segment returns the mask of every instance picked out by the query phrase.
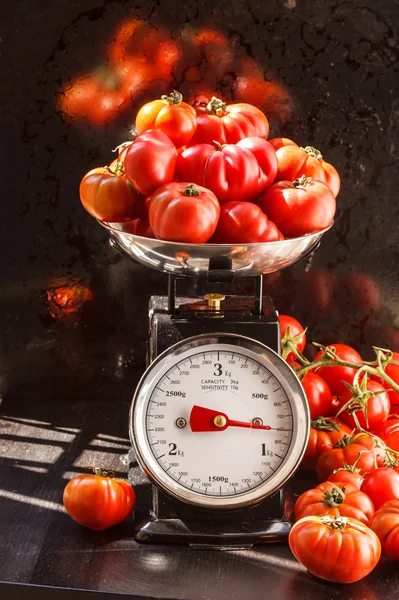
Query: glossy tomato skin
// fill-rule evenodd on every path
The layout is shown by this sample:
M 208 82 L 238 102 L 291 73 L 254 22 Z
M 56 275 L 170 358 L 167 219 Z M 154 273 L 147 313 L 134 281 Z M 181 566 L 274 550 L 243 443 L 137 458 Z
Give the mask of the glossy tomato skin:
M 302 326 L 296 319 L 288 315 L 281 315 L 281 313 L 278 317 L 280 325 L 280 335 L 282 342 L 288 330 L 291 337 L 302 336 L 296 344 L 297 349 L 302 353 L 305 347 L 306 343 L 306 335 Z M 285 360 L 291 364 L 291 361 L 296 359 L 295 353 L 291 352 L 286 356 Z
M 149 200 L 149 221 L 156 237 L 164 240 L 191 243 L 204 243 L 211 237 L 215 230 L 220 212 L 220 205 L 215 195 L 208 189 L 185 182 L 173 182 L 160 187 L 152 195 Z
M 150 102 L 144 105 L 139 111 L 136 118 L 136 129 L 139 134 L 152 130 L 159 130 L 166 134 L 177 148 L 186 145 L 191 139 L 196 129 L 197 124 L 196 119 L 196 112 L 192 106 L 182 101 L 182 95 L 177 93 L 172 93 L 171 96 L 165 96 L 161 99 Z
M 123 232 L 141 236 L 143 237 L 150 238 L 154 239 L 155 237 L 154 233 L 150 225 L 149 221 L 147 217 L 144 217 L 129 221 L 123 224 L 122 229 Z
M 97 475 L 79 475 L 71 480 L 65 488 L 63 498 L 64 505 L 69 515 L 80 524 L 93 530 L 98 531 L 106 529 L 124 520 L 132 511 L 135 505 L 136 496 L 132 487 L 125 481 Z
M 334 412 L 332 400 L 333 400 L 331 392 L 327 384 L 320 376 L 310 370 L 301 381 L 303 389 L 304 389 L 309 407 L 311 419 L 316 419 L 319 415 L 328 416 Z
M 364 474 L 375 469 L 374 458 L 374 454 L 373 450 L 360 443 L 353 442 L 343 447 L 334 447 L 321 454 L 318 459 L 316 465 L 316 473 L 320 481 L 326 481 L 333 471 L 337 469 L 345 466 L 345 464 L 352 465 L 357 459 L 356 467 L 360 469 L 360 473 Z
M 180 181 L 191 181 L 199 185 L 203 185 L 215 193 L 221 205 L 231 200 L 242 201 L 251 201 L 258 197 L 274 179 L 276 166 L 275 152 L 272 146 L 265 140 L 253 137 L 244 139 L 235 144 L 228 144 L 221 147 L 208 144 L 200 144 L 189 147 L 179 155 L 177 162 L 177 176 Z
M 341 486 L 343 485 L 350 484 L 360 490 L 364 478 L 362 474 L 356 470 L 343 469 L 339 469 L 328 476 L 327 481 L 332 482 Z
M 203 144 L 213 144 L 215 140 L 221 144 L 235 144 L 245 138 L 254 137 L 267 138 L 269 131 L 269 124 L 265 115 L 257 108 L 249 104 L 243 103 L 232 104 L 227 106 L 222 102 L 218 106 L 217 102 L 214 110 L 210 107 L 212 100 L 207 111 L 197 117 L 197 128 L 193 137 L 190 142 L 190 145 Z M 277 172 L 277 158 L 276 160 L 276 174 Z M 216 107 L 221 106 L 220 111 Z
M 386 445 L 390 448 L 396 451 L 399 451 L 399 419 L 396 415 L 392 415 L 385 419 L 378 429 L 376 429 L 374 433 L 383 440 Z
M 399 473 L 389 467 L 381 467 L 366 475 L 362 484 L 361 490 L 369 496 L 373 503 L 377 511 L 384 503 L 390 500 L 399 500 Z
M 366 416 L 362 410 L 357 410 L 351 415 L 347 409 L 340 413 L 340 418 L 352 428 L 357 427 L 353 414 L 356 414 L 357 419 L 362 429 L 370 430 L 374 430 L 379 428 L 390 413 L 391 404 L 388 394 L 383 386 L 377 382 L 369 380 L 366 385 L 368 390 L 376 394 L 367 399 Z M 346 388 L 339 400 L 338 406 L 340 410 L 353 396 L 350 390 Z
M 352 484 L 339 482 L 335 483 L 329 481 L 320 484 L 315 488 L 304 492 L 298 499 L 295 504 L 294 509 L 295 519 L 298 520 L 306 516 L 319 515 L 328 515 L 332 517 L 342 516 L 354 518 L 366 524 L 370 522 L 374 513 L 374 507 L 372 502 L 368 496 L 358 488 Z
M 334 444 L 345 436 L 348 436 L 352 433 L 348 426 L 335 417 L 320 417 L 313 420 L 311 423 L 309 438 L 305 453 L 301 463 L 302 468 L 310 470 L 315 470 L 317 461 L 320 455 L 324 452 L 331 449 Z
M 384 381 L 380 379 L 376 379 L 386 388 L 387 388 L 392 407 L 399 405 L 399 393 L 390 387 L 389 383 Z M 399 385 L 399 365 L 392 364 L 388 364 L 385 368 L 385 372 L 395 383 Z M 392 352 L 392 359 L 397 362 L 399 362 L 399 352 Z
M 333 193 L 334 197 L 338 195 L 340 188 L 340 179 L 337 171 L 331 164 L 324 161 L 319 151 L 309 146 L 305 148 L 300 147 L 294 142 L 286 138 L 277 138 L 273 145 L 279 146 L 277 149 L 277 154 L 279 166 L 276 181 L 293 181 L 303 175 L 314 179 L 326 183 Z M 282 144 L 279 140 L 284 140 Z
M 346 524 L 342 526 L 342 530 L 335 525 L 330 525 L 323 521 L 324 517 L 316 516 L 308 516 L 296 522 L 289 533 L 289 546 L 294 555 L 305 567 L 311 573 L 317 577 L 338 583 L 352 583 L 361 579 L 370 573 L 377 564 L 381 554 L 381 545 L 377 536 L 368 526 L 355 519 L 349 518 Z
M 318 367 L 316 371 L 326 382 L 334 396 L 341 396 L 347 389 L 343 381 L 345 381 L 352 385 L 357 369 L 349 367 L 339 366 Z M 355 364 L 362 364 L 362 360 L 361 357 L 357 351 L 348 345 L 336 343 L 328 345 L 327 348 L 335 348 L 337 356 L 343 360 Z M 314 358 L 314 362 L 320 358 L 323 352 L 319 351 Z
M 176 172 L 177 151 L 175 146 L 165 133 L 158 131 L 147 131 L 137 137 L 127 149 L 124 159 L 124 167 L 126 175 L 133 185 L 141 194 L 150 195 L 159 187 L 174 180 Z
M 258 206 L 250 202 L 231 201 L 222 205 L 219 220 L 213 237 L 211 241 L 213 243 L 234 244 L 278 241 L 280 233 L 272 222 L 270 222 Z
M 117 173 L 109 167 L 100 167 L 92 170 L 85 175 L 81 182 L 79 191 L 82 204 L 87 211 L 98 220 L 108 222 L 124 222 L 133 219 L 142 215 L 144 203 L 143 197 L 138 193 L 122 171 Z
M 335 214 L 336 206 L 335 198 L 327 185 L 317 180 L 307 179 L 308 180 L 282 181 L 275 183 L 267 189 L 263 197 L 263 209 L 270 219 L 274 221 L 285 236 L 292 237 L 297 237 L 324 229 L 332 223 Z
M 380 507 L 376 512 L 371 522 L 370 527 L 377 535 L 381 543 L 382 549 L 382 553 L 389 558 L 396 560 L 399 560 L 399 500 L 395 499 L 387 502 Z

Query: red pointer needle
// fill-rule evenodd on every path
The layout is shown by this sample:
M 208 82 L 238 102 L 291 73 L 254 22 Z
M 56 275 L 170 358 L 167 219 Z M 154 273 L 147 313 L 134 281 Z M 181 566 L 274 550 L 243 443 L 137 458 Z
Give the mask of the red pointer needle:
M 200 432 L 223 431 L 230 426 L 266 430 L 276 429 L 266 425 L 253 424 L 252 422 L 246 422 L 230 420 L 226 414 L 222 412 L 194 405 L 190 414 L 190 427 L 193 432 Z

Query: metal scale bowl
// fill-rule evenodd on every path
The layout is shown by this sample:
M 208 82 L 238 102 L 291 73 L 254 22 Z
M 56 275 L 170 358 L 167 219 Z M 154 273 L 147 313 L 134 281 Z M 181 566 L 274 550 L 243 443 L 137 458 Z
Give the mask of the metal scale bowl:
M 138 462 L 152 483 L 152 506 L 144 516 L 136 515 L 135 536 L 138 541 L 160 543 L 185 543 L 193 547 L 226 549 L 248 547 L 254 544 L 286 539 L 290 530 L 293 504 L 289 481 L 299 464 L 306 447 L 310 421 L 306 397 L 294 372 L 280 356 L 280 332 L 278 316 L 271 300 L 262 293 L 263 275 L 283 269 L 305 258 L 317 249 L 325 230 L 298 238 L 259 244 L 185 244 L 146 238 L 124 232 L 120 224 L 100 223 L 109 231 L 111 245 L 130 259 L 169 275 L 168 296 L 152 296 L 149 305 L 149 325 L 147 345 L 147 368 L 134 393 L 129 420 L 130 436 Z M 185 276 L 201 279 L 212 286 L 212 292 L 200 297 L 180 297 L 176 295 L 176 282 Z M 238 277 L 252 279 L 255 283 L 253 296 L 224 295 L 217 293 L 219 283 L 234 283 Z

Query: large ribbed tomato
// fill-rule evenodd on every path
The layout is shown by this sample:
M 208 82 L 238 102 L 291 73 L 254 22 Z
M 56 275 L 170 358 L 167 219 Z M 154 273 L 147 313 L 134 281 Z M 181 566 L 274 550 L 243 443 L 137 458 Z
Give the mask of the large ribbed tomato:
M 231 201 L 222 205 L 219 219 L 216 230 L 211 241 L 213 243 L 232 244 L 247 243 L 256 243 L 278 241 L 283 239 L 281 234 L 273 223 L 267 219 L 266 215 L 262 211 L 256 204 L 249 202 Z
M 277 152 L 278 164 L 278 172 L 276 178 L 277 181 L 293 181 L 302 176 L 311 177 L 316 180 L 326 183 L 336 198 L 340 188 L 340 179 L 337 171 L 331 164 L 324 161 L 320 151 L 310 146 L 300 147 L 294 142 L 286 138 L 277 138 L 271 141 Z
M 330 189 L 325 183 L 304 176 L 294 181 L 282 181 L 275 183 L 267 189 L 263 197 L 263 205 L 264 211 L 276 224 L 285 236 L 296 237 L 321 230 L 331 225 L 335 214 L 336 206 L 335 198 Z
M 148 131 L 138 136 L 122 153 L 124 156 L 123 162 L 126 175 L 136 189 L 144 195 L 148 195 L 154 192 L 158 187 L 175 179 L 177 152 L 176 147 L 164 132 L 152 130 L 154 131 Z
M 194 108 L 183 101 L 183 97 L 179 92 L 175 91 L 168 96 L 164 96 L 159 100 L 152 101 L 144 105 L 138 112 L 135 125 L 138 133 L 140 134 L 150 130 L 157 130 L 161 131 L 167 135 L 177 148 L 186 145 L 191 139 L 196 129 L 196 113 Z
M 377 564 L 381 554 L 381 545 L 377 536 L 368 526 L 353 518 L 322 516 L 307 516 L 294 523 L 289 535 L 289 546 L 294 555 L 305 567 L 309 572 L 319 578 L 338 583 L 352 583 L 361 579 L 370 573 Z
M 86 210 L 93 216 L 100 221 L 112 222 L 125 222 L 142 216 L 145 204 L 145 198 L 138 193 L 125 175 L 122 164 L 115 162 L 108 167 L 95 168 L 87 173 L 81 181 L 79 190 L 81 202 Z
M 228 201 L 250 201 L 256 199 L 274 180 L 277 167 L 276 153 L 272 146 L 265 140 L 259 137 L 248 137 L 235 144 L 222 145 L 218 144 L 200 144 L 187 148 L 177 159 L 177 175 L 179 180 L 192 182 L 212 190 L 221 204 Z
M 204 243 L 211 237 L 215 230 L 220 212 L 220 205 L 214 194 L 206 188 L 185 182 L 172 182 L 157 189 L 148 200 L 150 225 L 156 237 L 163 240 L 191 243 Z
M 71 479 L 65 488 L 63 498 L 64 505 L 69 515 L 80 524 L 96 531 L 104 530 L 124 520 L 132 511 L 135 505 L 136 497 L 134 490 L 126 481 L 113 478 L 100 469 L 93 469 L 96 475 L 83 474 Z
M 213 97 L 207 106 L 205 114 L 198 115 L 196 132 L 190 142 L 190 145 L 201 144 L 211 144 L 215 141 L 221 144 L 234 144 L 247 137 L 260 137 L 266 139 L 269 132 L 269 124 L 267 118 L 262 111 L 250 104 L 240 103 L 228 105 L 218 98 Z
M 387 502 L 380 507 L 376 512 L 369 527 L 377 534 L 382 546 L 382 553 L 389 558 L 399 560 L 399 500 L 395 499 Z

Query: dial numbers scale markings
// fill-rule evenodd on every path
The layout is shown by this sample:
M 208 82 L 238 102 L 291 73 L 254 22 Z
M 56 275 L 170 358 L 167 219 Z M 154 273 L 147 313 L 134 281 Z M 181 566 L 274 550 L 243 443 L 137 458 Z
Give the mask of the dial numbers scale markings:
M 147 437 L 152 452 L 160 467 L 180 485 L 203 495 L 232 496 L 243 494 L 261 485 L 278 470 L 288 453 L 292 438 L 293 423 L 290 403 L 280 382 L 261 362 L 237 351 L 212 350 L 196 352 L 176 363 L 156 382 L 147 405 L 146 419 Z M 192 432 L 190 425 L 190 411 L 194 405 L 204 406 L 228 415 L 231 420 L 250 422 L 256 417 L 272 428 L 271 432 L 249 428 L 233 427 L 218 431 Z M 176 420 L 182 416 L 188 424 L 180 430 L 176 425 Z

